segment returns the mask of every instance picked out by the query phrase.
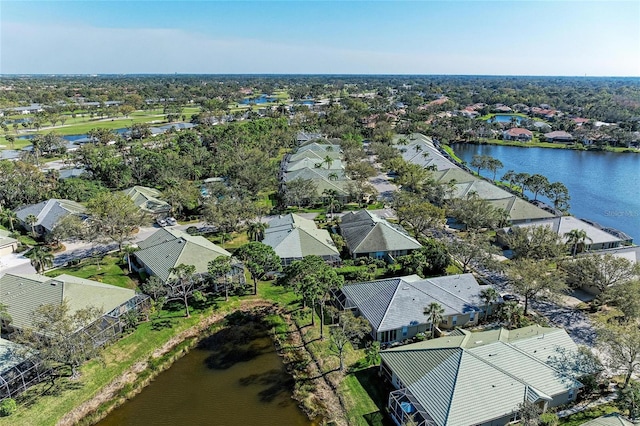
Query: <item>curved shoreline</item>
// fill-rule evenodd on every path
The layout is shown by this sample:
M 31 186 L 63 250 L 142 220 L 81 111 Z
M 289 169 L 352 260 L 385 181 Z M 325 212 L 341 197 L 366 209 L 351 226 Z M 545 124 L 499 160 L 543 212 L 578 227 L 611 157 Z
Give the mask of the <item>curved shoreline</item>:
M 312 361 L 308 371 L 301 372 L 296 369 L 296 357 L 290 348 L 295 348 L 298 356 L 313 358 L 306 347 L 306 343 L 295 323 L 286 312 L 282 312 L 278 304 L 262 299 L 243 300 L 238 307 L 232 311 L 218 312 L 204 318 L 197 324 L 173 337 L 159 348 L 146 360 L 137 362 L 101 389 L 92 397 L 69 412 L 56 423 L 57 426 L 94 425 L 106 417 L 114 410 L 142 391 L 147 386 L 161 373 L 167 370 L 178 360 L 188 353 L 204 338 L 209 334 L 210 328 L 223 321 L 225 317 L 236 312 L 250 312 L 260 308 L 270 309 L 283 320 L 289 331 L 284 339 L 273 330 L 268 333 L 276 348 L 276 352 L 281 359 L 288 373 L 296 383 L 308 380 L 308 375 L 321 378 L 315 380 L 317 388 L 307 395 L 299 394 L 295 388 L 291 397 L 297 401 L 299 407 L 313 425 L 320 419 L 326 419 L 338 425 L 346 425 L 344 407 L 334 389 L 323 380 L 322 375 L 316 373 L 317 364 Z M 318 411 L 320 404 L 325 410 Z
M 207 329 L 223 319 L 232 312 L 249 310 L 258 307 L 275 306 L 268 301 L 251 299 L 243 301 L 236 310 L 228 312 L 218 312 L 204 318 L 197 324 L 181 332 L 156 349 L 147 360 L 136 362 L 128 369 L 102 388 L 92 397 L 69 412 L 56 423 L 57 426 L 70 426 L 80 424 L 95 424 L 106 416 L 113 410 L 144 389 L 158 374 L 167 369 L 177 360 L 188 353 L 200 340 L 200 334 Z M 165 360 L 151 369 L 150 360 L 157 360 L 167 356 Z M 146 370 L 152 372 L 137 383 L 136 382 Z M 121 391 L 130 385 L 134 386 L 122 395 Z

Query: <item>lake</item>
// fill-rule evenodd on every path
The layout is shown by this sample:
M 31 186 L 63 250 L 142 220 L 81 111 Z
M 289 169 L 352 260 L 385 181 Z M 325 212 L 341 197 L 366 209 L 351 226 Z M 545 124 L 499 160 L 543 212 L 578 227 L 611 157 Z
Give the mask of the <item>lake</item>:
M 233 324 L 228 328 L 204 339 L 199 346 L 177 361 L 137 395 L 109 414 L 98 426 L 181 425 L 214 425 L 218 426 L 247 425 L 276 426 L 284 425 L 297 426 L 309 426 L 313 423 L 305 416 L 291 397 L 294 380 L 287 374 L 264 325 L 253 321 L 239 324 Z
M 570 211 L 575 217 L 590 219 L 604 226 L 616 228 L 636 238 L 640 238 L 640 155 L 633 153 L 621 153 L 571 150 L 563 149 L 533 148 L 492 145 L 454 144 L 453 149 L 462 160 L 471 163 L 473 155 L 488 155 L 498 159 L 505 165 L 496 175 L 498 179 L 508 170 L 512 169 L 516 172 L 537 173 L 546 176 L 550 182 L 560 181 L 565 184 L 571 197 L 570 204 Z M 493 173 L 482 169 L 481 174 L 491 179 Z

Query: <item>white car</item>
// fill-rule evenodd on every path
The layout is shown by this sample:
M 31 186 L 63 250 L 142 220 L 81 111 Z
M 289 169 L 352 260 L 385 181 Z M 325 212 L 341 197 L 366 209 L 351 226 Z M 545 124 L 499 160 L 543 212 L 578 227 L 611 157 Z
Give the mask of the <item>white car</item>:
M 156 222 L 160 227 L 164 227 L 167 226 L 167 221 L 163 219 L 159 218 L 156 221 Z
M 177 225 L 178 223 L 176 219 L 172 217 L 167 217 L 166 220 L 167 224 L 171 226 Z

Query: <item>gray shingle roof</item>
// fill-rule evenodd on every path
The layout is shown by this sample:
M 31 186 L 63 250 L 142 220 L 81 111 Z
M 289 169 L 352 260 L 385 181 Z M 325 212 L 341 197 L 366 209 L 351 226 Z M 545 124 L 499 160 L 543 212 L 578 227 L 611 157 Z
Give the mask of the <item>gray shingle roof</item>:
M 135 293 L 133 290 L 114 286 L 72 276 L 65 274 L 52 278 L 36 274 L 6 274 L 0 278 L 0 303 L 7 305 L 8 312 L 12 319 L 11 324 L 17 328 L 29 328 L 32 323 L 32 313 L 39 307 L 45 304 L 60 304 L 67 299 L 71 314 L 92 305 L 98 308 L 105 314 L 134 297 Z
M 363 210 L 356 212 L 350 212 L 342 216 L 340 226 L 341 233 L 344 238 L 349 249 L 354 254 L 403 250 L 412 250 L 420 248 L 421 244 L 407 233 L 401 226 L 390 223 L 367 210 Z
M 48 232 L 52 231 L 56 224 L 64 217 L 71 214 L 80 214 L 85 212 L 85 207 L 74 201 L 62 199 L 51 199 L 16 210 L 16 215 L 21 222 L 26 224 L 26 219 L 29 215 L 33 215 L 37 217 L 37 221 L 34 226 L 42 226 Z
M 137 245 L 142 249 L 135 252 L 134 256 L 138 259 L 155 275 L 164 281 L 170 278 L 170 269 L 183 264 L 196 266 L 196 273 L 206 273 L 208 268 L 208 262 L 220 256 L 232 256 L 229 252 L 217 246 L 202 236 L 192 236 L 177 229 L 162 228 Z
M 294 214 L 288 214 L 276 218 L 269 222 L 269 226 L 265 231 L 265 237 L 262 242 L 267 245 L 271 246 L 280 258 L 301 258 L 307 255 L 317 255 L 323 257 L 335 257 L 339 258 L 339 253 L 328 232 L 329 231 L 318 229 L 313 221 Z
M 358 308 L 362 314 L 371 324 L 374 329 L 379 332 L 397 329 L 407 326 L 429 323 L 424 314 L 424 308 L 433 302 L 439 303 L 445 310 L 445 316 L 467 313 L 474 311 L 478 311 L 481 304 L 479 294 L 482 288 L 471 274 L 463 274 L 426 279 L 422 279 L 416 275 L 398 278 L 345 285 L 342 291 Z

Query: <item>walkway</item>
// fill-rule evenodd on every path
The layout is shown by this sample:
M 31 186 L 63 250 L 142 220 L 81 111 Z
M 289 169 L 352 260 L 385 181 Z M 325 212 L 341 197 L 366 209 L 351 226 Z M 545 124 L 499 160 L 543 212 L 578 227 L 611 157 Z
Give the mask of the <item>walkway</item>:
M 567 417 L 576 413 L 584 411 L 588 409 L 609 403 L 613 401 L 617 398 L 617 393 L 613 391 L 613 393 L 605 397 L 603 397 L 595 401 L 590 402 L 586 404 L 578 404 L 568 409 L 560 411 L 556 413 L 559 418 Z

